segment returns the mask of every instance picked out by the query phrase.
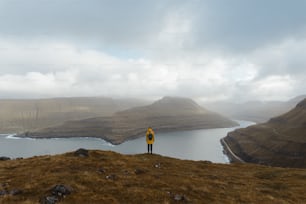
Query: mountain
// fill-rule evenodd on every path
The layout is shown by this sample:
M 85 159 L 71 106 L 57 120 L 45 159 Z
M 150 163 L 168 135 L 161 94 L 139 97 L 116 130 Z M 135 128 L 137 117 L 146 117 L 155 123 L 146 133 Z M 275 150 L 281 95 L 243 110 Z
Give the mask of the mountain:
M 209 111 L 201 107 L 191 99 L 185 98 L 165 97 L 147 106 L 137 107 L 123 111 L 117 112 L 111 117 L 102 117 L 90 118 L 85 120 L 69 121 L 62 125 L 43 129 L 37 131 L 27 132 L 24 136 L 37 138 L 54 137 L 95 137 L 102 138 L 114 144 L 118 144 L 130 139 L 144 136 L 145 132 L 148 127 L 152 127 L 157 132 L 164 132 L 199 129 L 232 127 L 239 124 L 215 113 Z
M 305 203 L 306 197 L 305 191 L 306 181 L 306 169 L 295 169 L 279 168 L 248 164 L 216 164 L 206 161 L 192 161 L 176 159 L 153 154 L 123 155 L 114 152 L 90 150 L 78 151 L 52 156 L 40 156 L 24 159 L 5 161 L 0 161 L 0 203 L 13 204 L 18 203 L 22 204 L 37 203 L 64 203 L 68 204 L 85 203 L 194 203 Z M 59 202 L 53 200 L 60 200 Z
M 274 117 L 265 123 L 252 126 L 243 129 L 239 129 L 229 133 L 223 140 L 223 144 L 227 150 L 229 149 L 237 156 L 247 162 L 257 163 L 274 166 L 306 168 L 306 97 L 304 100 L 297 104 L 295 108 L 288 112 L 278 117 Z M 231 151 L 226 151 L 233 160 L 236 160 L 230 152 Z
M 40 99 L 0 99 L 0 133 L 14 133 L 19 132 L 32 131 L 36 129 L 59 125 L 67 121 L 85 119 L 94 117 L 109 116 L 113 115 L 115 112 L 137 106 L 148 104 L 148 102 L 134 99 L 116 99 L 101 97 L 74 97 L 70 98 L 62 98 Z
M 210 103 L 206 103 L 205 106 L 214 111 L 221 113 L 227 117 L 234 118 L 240 120 L 245 120 L 254 122 L 259 123 L 267 122 L 271 117 L 275 117 L 285 113 L 295 107 L 299 101 L 303 100 L 306 96 L 306 95 L 302 95 L 291 99 L 287 101 L 250 101 L 243 103 L 218 102 Z

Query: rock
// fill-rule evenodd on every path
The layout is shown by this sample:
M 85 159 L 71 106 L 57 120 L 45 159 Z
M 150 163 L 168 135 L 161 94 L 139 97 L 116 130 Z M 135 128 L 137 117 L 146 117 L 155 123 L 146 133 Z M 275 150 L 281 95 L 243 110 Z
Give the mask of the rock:
M 114 174 L 113 174 L 106 176 L 106 179 L 112 180 L 116 180 L 117 178 L 118 177 Z
M 5 190 L 1 190 L 3 191 L 0 191 L 0 196 L 7 195 L 9 193 Z
M 63 197 L 67 195 L 71 194 L 72 190 L 72 188 L 70 187 L 68 187 L 64 185 L 61 184 L 59 185 L 54 186 L 51 190 L 52 195 L 59 196 L 59 197 Z
M 55 196 L 47 196 L 45 197 L 40 200 L 40 204 L 54 204 L 60 200 Z
M 74 154 L 75 156 L 82 157 L 88 157 L 89 155 L 89 154 L 88 150 L 81 148 L 77 150 L 76 150 Z
M 153 166 L 156 168 L 161 168 L 161 164 L 159 163 L 158 163 Z
M 22 193 L 22 190 L 18 189 L 14 189 L 10 191 L 9 192 L 6 188 L 6 190 L 1 190 L 0 192 L 0 196 L 8 195 L 12 195 L 13 196 L 18 195 Z
M 11 190 L 9 194 L 14 196 L 15 195 L 19 195 L 23 193 L 23 191 L 19 189 L 14 189 L 12 190 Z
M 106 172 L 105 169 L 101 168 L 100 168 L 96 171 L 99 173 L 104 174 Z
M 175 201 L 181 201 L 185 200 L 185 199 L 184 195 L 176 194 L 175 194 L 173 198 Z
M 145 172 L 145 170 L 141 169 L 135 169 L 135 171 L 134 171 L 136 175 L 144 174 Z
M 12 160 L 8 157 L 6 157 L 2 156 L 1 158 L 0 156 L 0 161 L 3 161 Z
M 46 196 L 41 199 L 40 200 L 40 204 L 54 204 L 59 201 L 63 198 L 72 193 L 73 189 L 71 187 L 60 184 L 61 185 L 56 185 L 50 189 L 51 195 Z
M 187 203 L 191 201 L 184 195 L 179 194 L 175 194 L 169 191 L 166 193 L 175 201 L 179 202 L 180 201 L 184 201 L 184 203 L 187 202 Z

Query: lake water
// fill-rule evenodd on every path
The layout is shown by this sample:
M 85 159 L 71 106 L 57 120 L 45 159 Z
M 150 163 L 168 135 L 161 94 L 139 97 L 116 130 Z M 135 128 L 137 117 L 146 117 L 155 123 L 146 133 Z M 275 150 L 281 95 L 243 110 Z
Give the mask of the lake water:
M 128 141 L 119 145 L 112 145 L 101 139 L 93 138 L 74 138 L 52 139 L 41 139 L 17 138 L 12 135 L 8 135 L 0 134 L 0 156 L 7 156 L 12 158 L 23 157 L 25 158 L 37 155 L 53 155 L 75 150 L 80 148 L 106 150 L 110 150 L 126 154 L 134 154 L 147 152 L 147 145 L 144 137 Z M 228 132 L 237 128 L 246 127 L 255 123 L 252 122 L 244 121 L 236 121 L 241 125 L 238 127 L 230 128 L 208 129 L 185 131 L 166 133 L 160 133 L 156 132 L 156 139 L 152 149 L 154 153 L 182 159 L 195 160 L 208 160 L 217 163 L 227 163 L 228 161 L 227 157 L 223 154 L 223 149 L 220 143 L 220 139 L 226 136 Z

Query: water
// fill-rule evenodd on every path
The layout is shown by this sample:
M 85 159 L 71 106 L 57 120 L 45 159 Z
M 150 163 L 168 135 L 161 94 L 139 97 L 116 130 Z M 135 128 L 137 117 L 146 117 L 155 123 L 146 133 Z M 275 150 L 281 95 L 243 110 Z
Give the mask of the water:
M 25 157 L 23 158 L 39 155 L 53 155 L 75 150 L 79 148 L 93 149 L 106 150 L 110 150 L 126 154 L 130 154 L 145 153 L 147 150 L 146 142 L 144 137 L 128 141 L 119 145 L 112 145 L 101 139 L 93 138 L 73 138 L 51 139 L 40 139 L 20 138 L 16 138 L 12 135 L 0 134 L 0 156 L 7 156 L 12 158 Z M 228 163 L 227 157 L 223 153 L 223 149 L 220 143 L 220 139 L 226 136 L 228 132 L 237 128 L 246 127 L 255 123 L 244 121 L 238 121 L 241 127 L 230 128 L 208 129 L 167 133 L 156 133 L 156 139 L 153 148 L 153 152 L 159 154 L 182 159 L 197 160 L 208 160 L 217 163 Z

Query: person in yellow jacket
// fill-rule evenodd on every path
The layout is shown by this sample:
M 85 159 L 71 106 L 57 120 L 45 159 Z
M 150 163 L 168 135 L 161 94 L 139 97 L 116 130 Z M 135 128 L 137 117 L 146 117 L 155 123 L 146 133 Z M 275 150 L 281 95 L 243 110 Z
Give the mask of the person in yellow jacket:
M 146 141 L 148 145 L 148 154 L 150 151 L 152 155 L 153 144 L 155 140 L 155 134 L 152 128 L 150 126 L 147 130 L 146 135 Z

